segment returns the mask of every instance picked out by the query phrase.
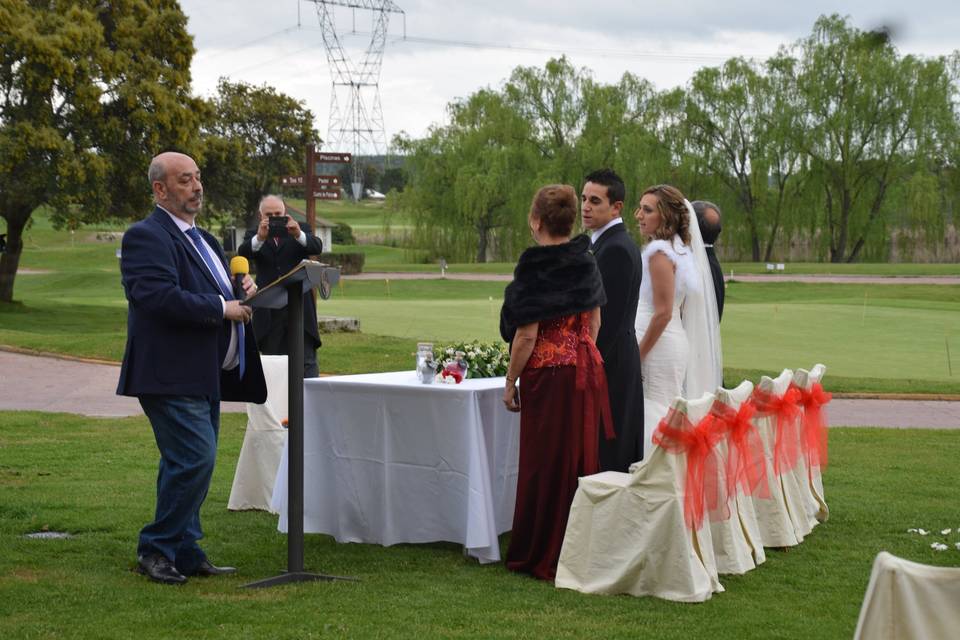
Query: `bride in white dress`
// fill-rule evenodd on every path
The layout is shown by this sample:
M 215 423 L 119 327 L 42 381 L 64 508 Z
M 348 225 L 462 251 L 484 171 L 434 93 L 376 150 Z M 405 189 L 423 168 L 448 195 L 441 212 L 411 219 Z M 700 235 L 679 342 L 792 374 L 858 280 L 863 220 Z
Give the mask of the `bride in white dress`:
M 642 234 L 648 241 L 642 252 L 642 278 L 635 327 L 639 342 L 644 396 L 644 453 L 652 450 L 651 438 L 658 424 L 678 394 L 694 400 L 706 392 L 712 392 L 722 384 L 721 348 L 719 334 L 719 318 L 712 281 L 703 243 L 692 207 L 680 191 L 670 185 L 658 185 L 645 190 L 635 215 Z

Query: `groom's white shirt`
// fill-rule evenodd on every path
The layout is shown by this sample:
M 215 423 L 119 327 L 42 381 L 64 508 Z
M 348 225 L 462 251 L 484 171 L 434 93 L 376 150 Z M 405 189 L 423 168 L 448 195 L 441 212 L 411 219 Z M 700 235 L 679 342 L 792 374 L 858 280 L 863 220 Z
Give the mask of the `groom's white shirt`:
M 595 244 L 602 234 L 607 230 L 618 224 L 623 224 L 622 216 L 617 216 L 605 225 L 599 229 L 593 232 L 591 239 L 591 243 Z

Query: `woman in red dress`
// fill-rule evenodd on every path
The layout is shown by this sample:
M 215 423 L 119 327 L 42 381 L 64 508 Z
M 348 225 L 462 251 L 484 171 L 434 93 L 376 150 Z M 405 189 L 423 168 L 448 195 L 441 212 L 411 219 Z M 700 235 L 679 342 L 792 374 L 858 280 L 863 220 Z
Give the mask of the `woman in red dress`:
M 533 199 L 528 219 L 536 246 L 524 251 L 514 271 L 514 280 L 506 289 L 499 330 L 512 347 L 504 394 L 506 409 L 521 412 L 520 453 L 516 502 L 511 540 L 506 559 L 506 568 L 546 580 L 554 580 L 570 506 L 580 476 L 598 472 L 599 431 L 601 424 L 607 438 L 613 436 L 604 370 L 594 342 L 600 325 L 600 306 L 606 302 L 602 282 L 586 236 L 570 237 L 577 214 L 577 194 L 570 185 L 552 185 L 541 188 Z M 515 384 L 519 376 L 521 384 L 519 392 Z

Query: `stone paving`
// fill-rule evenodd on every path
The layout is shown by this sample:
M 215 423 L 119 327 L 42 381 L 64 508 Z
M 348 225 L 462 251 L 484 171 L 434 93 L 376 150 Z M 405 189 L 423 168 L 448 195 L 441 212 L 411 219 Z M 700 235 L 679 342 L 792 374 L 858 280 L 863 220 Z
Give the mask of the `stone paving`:
M 118 365 L 0 351 L 0 410 L 27 410 L 75 413 L 84 415 L 113 417 L 143 415 L 137 399 L 115 395 L 119 371 Z M 894 428 L 960 428 L 960 401 L 837 398 L 828 405 L 828 419 L 831 426 L 874 426 Z M 223 412 L 246 412 L 244 403 L 223 402 Z

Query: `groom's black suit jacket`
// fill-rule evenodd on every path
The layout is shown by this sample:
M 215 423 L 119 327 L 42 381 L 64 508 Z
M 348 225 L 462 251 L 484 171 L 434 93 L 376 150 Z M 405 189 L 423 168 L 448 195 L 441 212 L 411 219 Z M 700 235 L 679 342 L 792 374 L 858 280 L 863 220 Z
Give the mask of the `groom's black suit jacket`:
M 597 339 L 597 346 L 603 358 L 608 384 L 612 417 L 617 438 L 607 442 L 601 435 L 600 448 L 600 470 L 628 471 L 629 465 L 643 457 L 643 395 L 638 345 L 635 333 L 635 323 L 642 273 L 641 252 L 621 223 L 606 230 L 593 245 L 593 250 L 601 275 L 608 302 L 601 309 L 601 325 Z

